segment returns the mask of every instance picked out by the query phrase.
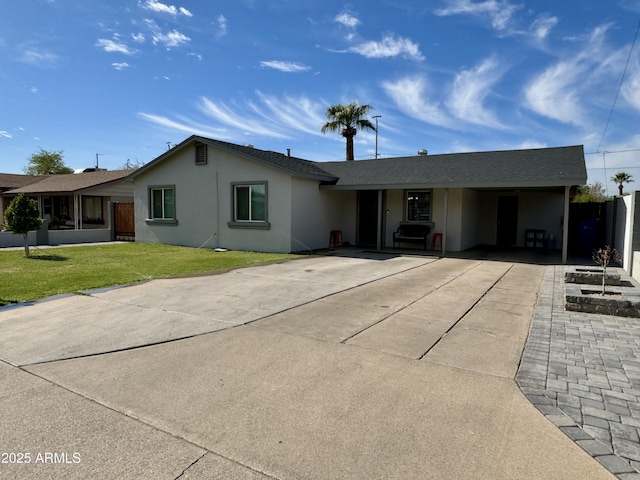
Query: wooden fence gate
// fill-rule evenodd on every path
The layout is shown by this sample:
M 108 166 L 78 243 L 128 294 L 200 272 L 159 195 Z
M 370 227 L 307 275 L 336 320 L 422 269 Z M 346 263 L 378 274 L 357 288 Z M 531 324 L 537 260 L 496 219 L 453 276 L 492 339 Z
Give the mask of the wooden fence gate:
M 134 241 L 135 239 L 134 203 L 114 203 L 114 214 L 115 234 L 116 240 Z

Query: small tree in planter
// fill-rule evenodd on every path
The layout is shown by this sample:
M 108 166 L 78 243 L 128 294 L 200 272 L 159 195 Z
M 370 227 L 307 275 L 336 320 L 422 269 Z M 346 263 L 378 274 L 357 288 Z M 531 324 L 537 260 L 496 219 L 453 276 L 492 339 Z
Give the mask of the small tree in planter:
M 30 255 L 29 248 L 28 235 L 29 231 L 35 230 L 39 229 L 42 223 L 39 212 L 37 201 L 27 198 L 22 192 L 18 196 L 13 199 L 5 211 L 4 218 L 6 229 L 11 231 L 16 234 L 22 234 L 24 238 L 25 255 L 28 257 Z
M 604 247 L 593 251 L 592 257 L 596 264 L 600 265 L 603 269 L 602 282 L 602 290 L 601 294 L 604 296 L 606 293 L 606 282 L 607 268 L 611 262 L 618 263 L 622 261 L 616 249 L 611 247 L 609 244 Z

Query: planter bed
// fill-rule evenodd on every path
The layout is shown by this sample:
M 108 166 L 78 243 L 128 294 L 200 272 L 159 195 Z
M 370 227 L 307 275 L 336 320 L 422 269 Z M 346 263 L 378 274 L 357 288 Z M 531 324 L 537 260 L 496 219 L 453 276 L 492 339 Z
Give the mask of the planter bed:
M 570 284 L 568 282 L 565 286 L 565 309 L 569 311 L 628 317 L 640 318 L 640 290 L 632 287 L 608 286 L 606 296 L 601 296 L 601 289 L 593 287 L 584 287 L 578 284 Z

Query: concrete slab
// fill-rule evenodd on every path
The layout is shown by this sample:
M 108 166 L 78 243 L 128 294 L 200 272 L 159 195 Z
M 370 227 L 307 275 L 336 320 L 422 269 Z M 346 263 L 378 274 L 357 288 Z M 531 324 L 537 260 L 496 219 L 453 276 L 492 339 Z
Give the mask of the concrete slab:
M 117 410 L 199 445 L 247 467 L 279 479 L 374 478 L 398 479 L 419 478 L 456 479 L 575 478 L 606 479 L 610 474 L 535 410 L 511 380 L 409 359 L 341 344 L 335 344 L 249 325 L 162 345 L 101 356 L 30 366 L 29 370 Z
M 158 280 L 107 291 L 96 292 L 90 296 L 78 295 L 0 312 L 0 358 L 14 365 L 22 365 L 102 353 L 168 341 L 214 331 L 249 322 L 301 305 L 326 296 L 434 262 L 433 258 L 391 256 L 387 255 L 374 260 L 364 258 L 332 257 L 306 257 L 300 260 L 235 270 L 223 274 L 188 278 Z M 372 298 L 369 294 L 360 301 L 366 302 Z
M 176 478 L 195 461 L 207 452 L 203 449 L 128 417 L 4 363 L 0 361 L 0 412 L 0 450 L 4 460 L 0 465 L 0 478 L 16 480 L 101 478 L 106 479 L 138 478 L 143 479 Z M 8 456 L 13 454 L 24 463 L 16 463 Z
M 177 480 L 273 480 L 273 477 L 267 476 L 259 472 L 250 469 L 237 463 L 224 458 L 209 452 L 188 468 Z

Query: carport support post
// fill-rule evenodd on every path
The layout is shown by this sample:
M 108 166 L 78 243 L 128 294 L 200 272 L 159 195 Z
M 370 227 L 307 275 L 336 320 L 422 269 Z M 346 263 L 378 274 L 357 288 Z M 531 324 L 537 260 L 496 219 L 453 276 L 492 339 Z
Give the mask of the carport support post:
M 563 225 L 562 255 L 562 263 L 566 264 L 568 260 L 568 248 L 569 212 L 570 190 L 570 186 L 565 186 L 564 206 Z
M 443 257 L 446 255 L 446 241 L 447 235 L 448 213 L 448 203 L 449 189 L 445 187 L 444 192 L 444 211 L 443 232 L 441 242 L 441 253 Z
M 383 224 L 383 207 L 382 203 L 383 197 L 382 190 L 378 190 L 378 203 L 377 222 L 378 226 L 377 243 L 377 249 L 379 252 L 382 248 Z

